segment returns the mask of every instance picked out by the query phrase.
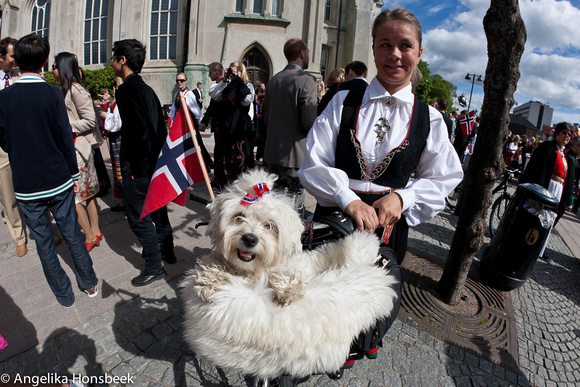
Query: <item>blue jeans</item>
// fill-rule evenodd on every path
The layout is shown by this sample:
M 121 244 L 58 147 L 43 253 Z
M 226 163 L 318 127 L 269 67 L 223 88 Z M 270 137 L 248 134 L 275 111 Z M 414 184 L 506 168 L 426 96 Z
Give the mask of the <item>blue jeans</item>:
M 72 306 L 75 299 L 70 280 L 63 269 L 57 256 L 54 244 L 49 209 L 52 214 L 63 237 L 70 251 L 74 265 L 74 270 L 78 286 L 83 290 L 95 286 L 97 282 L 97 278 L 93 268 L 93 263 L 84 243 L 85 239 L 80 229 L 75 208 L 74 193 L 72 188 L 51 198 L 34 201 L 19 201 L 19 205 L 26 218 L 26 223 L 36 242 L 38 255 L 41 261 L 45 276 L 50 287 L 60 304 L 64 306 Z
M 123 184 L 123 198 L 126 214 L 130 228 L 134 232 L 142 247 L 142 256 L 145 260 L 145 264 L 144 273 L 150 273 L 159 270 L 162 266 L 162 253 L 168 252 L 173 252 L 174 247 L 172 231 L 167 212 L 166 205 L 157 210 L 140 219 L 142 209 L 149 187 L 150 180 L 147 178 L 133 178 L 129 163 L 122 162 L 121 165 Z

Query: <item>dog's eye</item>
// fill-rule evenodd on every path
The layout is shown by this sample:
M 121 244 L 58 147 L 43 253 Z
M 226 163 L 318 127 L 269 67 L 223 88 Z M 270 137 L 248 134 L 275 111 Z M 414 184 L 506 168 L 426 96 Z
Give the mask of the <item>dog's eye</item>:
M 243 223 L 245 219 L 243 215 L 242 214 L 238 214 L 238 215 L 234 217 L 234 224 L 239 225 Z
M 273 222 L 266 222 L 265 224 L 264 222 L 264 227 L 268 230 L 275 230 L 276 226 Z

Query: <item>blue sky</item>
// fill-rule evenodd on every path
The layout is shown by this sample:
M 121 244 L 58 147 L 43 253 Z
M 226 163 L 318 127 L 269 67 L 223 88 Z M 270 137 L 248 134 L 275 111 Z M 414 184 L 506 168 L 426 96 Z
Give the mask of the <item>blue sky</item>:
M 547 104 L 554 109 L 553 123 L 564 121 L 575 123 L 580 122 L 580 0 L 559 1 L 553 0 L 519 0 L 520 10 L 527 32 L 527 39 L 523 56 L 520 65 L 520 78 L 514 98 L 516 102 L 522 104 L 532 100 Z M 464 80 L 467 73 L 485 75 L 487 63 L 487 42 L 482 23 L 485 14 L 490 5 L 490 0 L 440 0 L 436 2 L 423 0 L 385 0 L 385 7 L 392 8 L 399 6 L 409 9 L 417 16 L 423 26 L 423 57 L 429 64 L 432 74 L 438 74 L 456 85 L 458 96 L 465 92 L 469 100 L 471 81 Z M 475 81 L 471 104 L 472 108 L 480 108 L 483 101 L 483 83 Z

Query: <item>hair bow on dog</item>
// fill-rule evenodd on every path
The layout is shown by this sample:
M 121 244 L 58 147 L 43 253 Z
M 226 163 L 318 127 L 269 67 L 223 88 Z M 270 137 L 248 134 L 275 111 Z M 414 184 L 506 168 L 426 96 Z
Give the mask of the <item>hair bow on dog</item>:
M 255 196 L 249 195 L 251 194 L 246 194 L 246 195 L 241 202 L 241 206 L 247 207 L 262 199 L 263 195 L 269 192 L 269 188 L 268 188 L 266 183 L 260 183 L 253 186 L 254 192 L 255 192 Z

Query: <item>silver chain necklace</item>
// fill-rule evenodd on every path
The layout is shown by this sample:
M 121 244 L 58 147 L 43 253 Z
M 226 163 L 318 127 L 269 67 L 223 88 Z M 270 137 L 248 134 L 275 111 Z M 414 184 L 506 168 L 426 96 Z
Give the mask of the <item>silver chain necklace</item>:
M 390 151 L 378 165 L 374 168 L 370 174 L 367 171 L 365 160 L 361 146 L 356 136 L 356 129 L 350 129 L 351 139 L 355 149 L 357 158 L 361 172 L 361 179 L 367 181 L 373 181 L 382 176 L 389 166 L 394 156 L 406 148 L 409 144 L 408 135 L 402 144 Z M 386 119 L 387 106 L 393 103 L 397 103 L 395 97 L 387 97 L 385 100 L 385 105 L 384 116 L 379 118 L 373 129 L 377 136 L 376 143 L 381 145 L 384 141 L 384 135 L 390 131 L 391 126 L 387 118 Z M 380 157 L 373 157 L 369 155 L 367 158 L 370 164 Z M 410 119 L 408 131 L 410 129 L 411 121 Z

